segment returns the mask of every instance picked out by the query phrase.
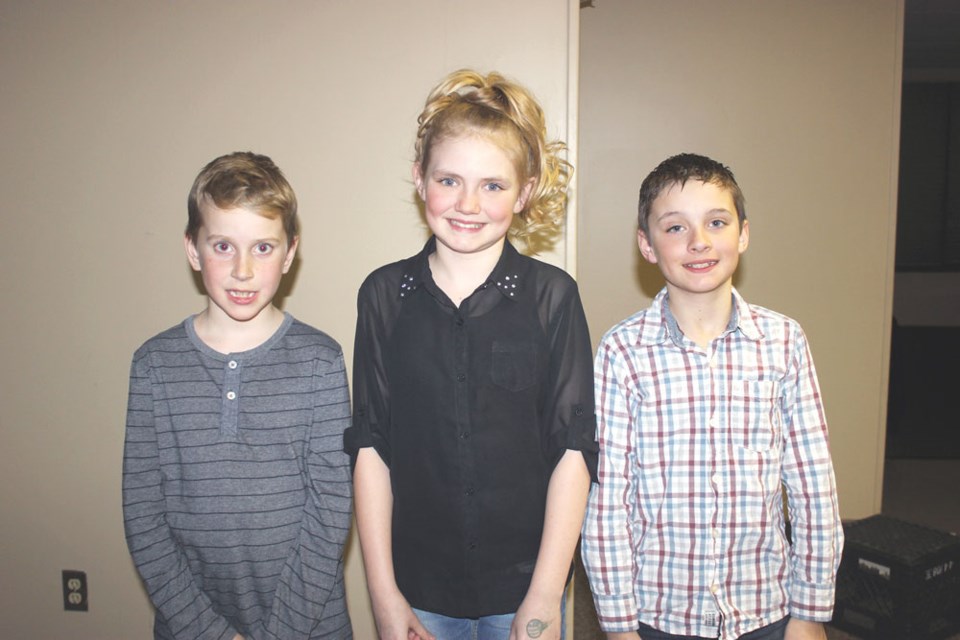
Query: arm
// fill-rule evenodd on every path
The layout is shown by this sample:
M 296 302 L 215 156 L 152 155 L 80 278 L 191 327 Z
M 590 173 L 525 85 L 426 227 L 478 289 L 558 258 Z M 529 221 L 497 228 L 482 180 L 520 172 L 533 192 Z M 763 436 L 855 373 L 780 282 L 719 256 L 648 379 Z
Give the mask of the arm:
M 122 490 L 124 523 L 127 542 L 132 558 L 154 606 L 168 628 L 178 640 L 230 640 L 238 635 L 225 618 L 215 611 L 209 598 L 194 581 L 186 556 L 166 520 L 154 409 L 153 386 L 159 383 L 152 380 L 148 361 L 150 353 L 144 352 L 135 357 L 131 369 L 123 466 Z
M 340 602 L 328 609 L 327 605 L 337 583 L 342 581 L 342 551 L 350 529 L 352 492 L 349 458 L 342 448 L 342 437 L 351 420 L 346 373 L 341 353 L 333 362 L 318 360 L 317 385 L 313 421 L 305 449 L 305 467 L 306 499 L 298 540 L 291 550 L 279 578 L 270 614 L 264 622 L 263 635 L 268 638 L 309 638 L 319 626 L 339 628 L 348 624 L 345 603 Z
M 632 455 L 630 411 L 614 356 L 616 335 L 608 337 L 600 346 L 595 363 L 595 395 L 597 403 L 597 429 L 600 453 L 597 483 L 591 487 L 583 531 L 582 558 L 591 586 L 601 627 L 612 639 L 619 633 L 636 635 L 638 604 L 634 594 L 633 575 L 634 571 L 633 554 L 634 543 L 631 522 L 634 516 L 636 491 L 631 481 Z
M 590 480 L 584 458 L 579 451 L 568 450 L 563 456 L 551 475 L 548 488 L 544 530 L 530 587 L 515 616 L 511 631 L 511 640 L 530 638 L 559 638 L 561 630 L 560 602 L 564 595 L 565 587 L 574 551 L 578 542 Z
M 823 623 L 815 622 L 795 618 L 791 618 L 786 627 L 785 631 L 784 640 L 828 640 Z
M 390 396 L 382 353 L 390 321 L 387 317 L 398 311 L 380 279 L 373 275 L 363 283 L 358 294 L 358 314 L 354 348 L 353 385 L 355 414 L 353 426 L 344 438 L 345 450 L 355 457 L 354 484 L 356 517 L 368 589 L 379 634 L 382 640 L 434 640 L 418 620 L 396 584 L 392 553 L 392 523 L 393 495 L 389 468 L 385 460 L 389 460 L 390 450 L 388 435 Z
M 784 440 L 782 476 L 786 488 L 793 542 L 789 557 L 791 577 L 790 612 L 793 619 L 825 622 L 831 619 L 833 610 L 836 572 L 839 565 L 843 542 L 843 533 L 839 513 L 834 475 L 828 444 L 827 426 L 815 370 L 806 340 L 798 326 L 790 367 L 784 380 L 782 405 Z
M 382 640 L 434 640 L 417 618 L 396 584 L 392 556 L 392 512 L 393 498 L 388 468 L 373 448 L 367 447 L 358 451 L 354 480 L 356 499 L 356 517 L 363 557 L 368 590 L 371 597 L 376 625 Z

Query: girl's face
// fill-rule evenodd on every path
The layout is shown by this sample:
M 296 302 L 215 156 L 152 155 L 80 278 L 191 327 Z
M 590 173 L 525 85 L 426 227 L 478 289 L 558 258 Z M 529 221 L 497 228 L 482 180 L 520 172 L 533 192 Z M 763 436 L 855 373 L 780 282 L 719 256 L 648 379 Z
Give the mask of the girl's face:
M 502 148 L 489 138 L 475 134 L 440 140 L 432 149 L 429 166 L 422 168 L 415 162 L 413 172 L 417 191 L 424 202 L 428 225 L 442 247 L 459 254 L 476 254 L 490 251 L 499 254 L 514 216 L 523 210 L 533 185 L 533 178 L 521 184 L 518 171 Z

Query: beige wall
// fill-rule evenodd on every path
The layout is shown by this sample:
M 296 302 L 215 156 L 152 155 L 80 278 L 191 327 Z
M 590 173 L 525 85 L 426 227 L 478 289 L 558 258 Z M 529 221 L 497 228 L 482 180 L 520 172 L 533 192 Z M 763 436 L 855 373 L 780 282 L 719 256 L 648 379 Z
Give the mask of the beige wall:
M 576 10 L 557 0 L 487 0 L 474 10 L 452 0 L 367 0 L 209 1 L 204 2 L 0 0 L 0 84 L 3 94 L 0 140 L 2 317 L 0 387 L 0 638 L 13 639 L 133 640 L 150 637 L 151 614 L 123 542 L 119 482 L 128 368 L 132 352 L 142 341 L 203 307 L 181 251 L 186 195 L 195 174 L 211 157 L 236 149 L 251 149 L 270 154 L 285 171 L 299 195 L 305 235 L 287 309 L 338 338 L 351 360 L 356 288 L 370 269 L 416 252 L 424 239 L 408 175 L 416 118 L 428 90 L 444 73 L 462 66 L 498 69 L 527 83 L 545 102 L 554 136 L 568 136 L 568 100 L 575 95 L 568 32 L 575 31 Z M 349 602 L 359 640 L 374 637 L 356 543 L 348 554 Z M 89 572 L 90 612 L 63 613 L 59 572 L 66 567 Z
M 685 150 L 707 154 L 731 165 L 746 196 L 752 236 L 736 284 L 748 300 L 798 318 L 810 338 L 828 413 L 843 516 L 850 519 L 876 513 L 880 507 L 891 307 L 899 108 L 902 3 L 898 0 L 724 1 L 597 0 L 581 13 L 579 280 L 595 342 L 614 323 L 646 305 L 663 284 L 654 266 L 642 264 L 634 241 L 637 193 L 641 179 L 663 158 Z

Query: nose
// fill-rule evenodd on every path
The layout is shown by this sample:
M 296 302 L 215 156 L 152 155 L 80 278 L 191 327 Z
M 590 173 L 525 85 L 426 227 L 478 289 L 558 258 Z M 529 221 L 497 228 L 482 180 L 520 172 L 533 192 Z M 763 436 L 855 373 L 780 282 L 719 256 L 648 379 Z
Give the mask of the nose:
M 689 246 L 690 251 L 698 253 L 705 251 L 710 248 L 711 245 L 709 236 L 705 230 L 699 227 L 694 227 L 691 232 Z
M 245 253 L 239 252 L 234 262 L 232 274 L 235 279 L 243 281 L 244 280 L 248 280 L 253 277 L 252 261 L 252 257 Z
M 459 213 L 470 214 L 477 214 L 480 210 L 480 202 L 478 194 L 472 190 L 464 190 L 458 199 L 456 208 Z

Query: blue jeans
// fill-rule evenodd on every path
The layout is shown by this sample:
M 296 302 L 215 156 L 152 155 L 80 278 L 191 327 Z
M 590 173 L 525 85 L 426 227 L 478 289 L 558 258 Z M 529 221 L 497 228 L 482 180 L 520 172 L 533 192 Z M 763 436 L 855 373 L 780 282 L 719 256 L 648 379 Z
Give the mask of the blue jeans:
M 783 640 L 786 626 L 789 620 L 789 615 L 781 620 L 748 633 L 740 637 L 739 640 Z M 705 638 L 697 636 L 685 636 L 665 633 L 657 630 L 642 623 L 641 622 L 638 632 L 641 640 L 712 640 L 709 638 Z
M 510 631 L 515 613 L 486 616 L 476 619 L 450 617 L 417 609 L 412 609 L 418 618 L 428 631 L 436 636 L 437 640 L 509 640 Z M 565 596 L 561 601 L 560 639 L 565 639 Z

